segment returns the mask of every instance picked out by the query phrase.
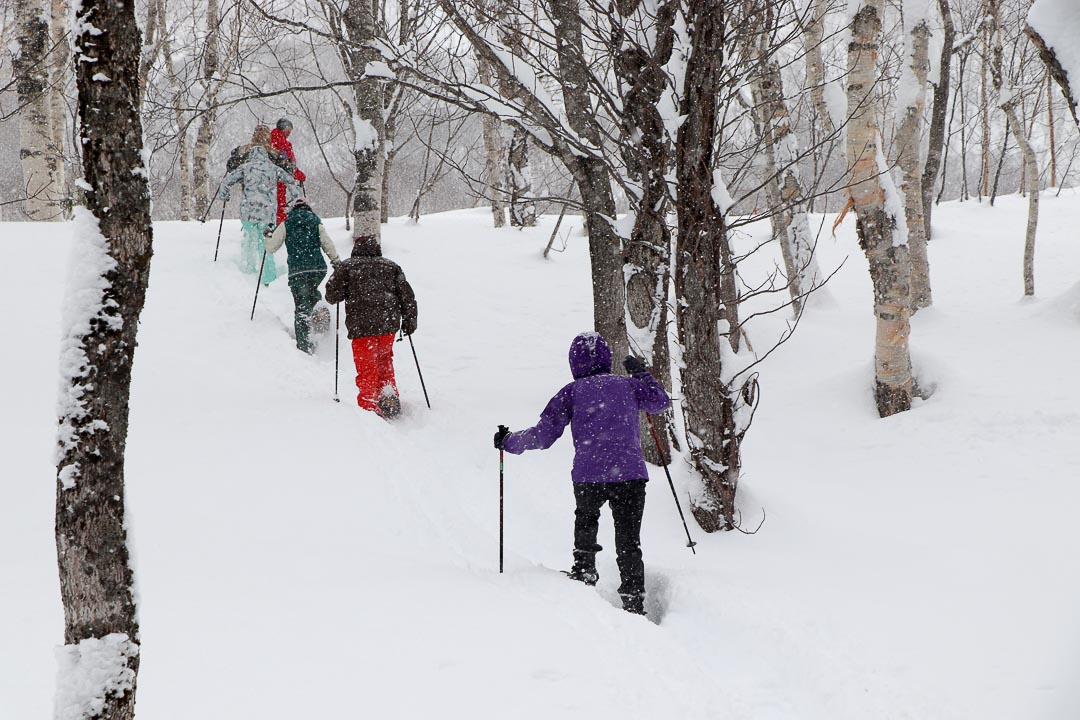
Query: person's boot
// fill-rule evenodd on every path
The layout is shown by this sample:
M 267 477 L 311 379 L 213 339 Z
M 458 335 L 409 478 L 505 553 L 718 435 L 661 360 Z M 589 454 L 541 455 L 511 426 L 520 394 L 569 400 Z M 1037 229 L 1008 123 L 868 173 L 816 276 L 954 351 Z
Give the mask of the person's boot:
M 630 613 L 644 616 L 646 613 L 644 606 L 644 594 L 620 594 L 624 610 Z
M 379 399 L 377 404 L 376 413 L 386 420 L 390 420 L 395 418 L 401 413 L 401 406 L 399 398 L 395 395 L 385 395 Z
M 574 555 L 575 560 L 570 571 L 563 571 L 565 575 L 571 579 L 592 586 L 596 585 L 599 577 L 595 565 L 595 552 L 587 552 L 575 550 Z

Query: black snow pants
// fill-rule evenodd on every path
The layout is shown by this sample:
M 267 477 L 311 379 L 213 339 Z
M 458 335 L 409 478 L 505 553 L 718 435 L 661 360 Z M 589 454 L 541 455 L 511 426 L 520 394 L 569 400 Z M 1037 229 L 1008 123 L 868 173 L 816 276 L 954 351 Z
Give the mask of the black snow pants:
M 609 503 L 614 521 L 617 562 L 621 577 L 619 592 L 623 597 L 640 597 L 644 595 L 644 567 L 640 545 L 640 535 L 646 492 L 646 480 L 605 483 L 573 483 L 576 502 L 574 540 L 574 569 L 579 572 L 595 573 L 595 554 L 602 549 L 597 543 L 597 539 L 600 511 L 605 502 Z
M 315 353 L 315 346 L 310 338 L 312 313 L 316 305 L 322 298 L 318 288 L 326 273 L 309 271 L 289 276 L 288 283 L 293 296 L 295 306 L 294 317 L 294 324 L 297 348 L 309 354 Z

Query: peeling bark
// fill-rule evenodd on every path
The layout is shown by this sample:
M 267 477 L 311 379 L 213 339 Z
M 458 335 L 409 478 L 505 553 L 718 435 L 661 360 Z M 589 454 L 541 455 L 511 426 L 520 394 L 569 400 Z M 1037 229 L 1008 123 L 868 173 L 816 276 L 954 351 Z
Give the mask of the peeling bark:
M 859 241 L 868 258 L 874 289 L 874 307 L 876 319 L 875 360 L 875 395 L 879 416 L 884 417 L 910 409 L 913 389 L 908 341 L 910 330 L 910 264 L 908 248 L 904 238 L 896 238 L 897 222 L 886 205 L 886 183 L 891 181 L 881 159 L 880 132 L 875 109 L 878 105 L 879 86 L 876 63 L 881 35 L 883 0 L 863 0 L 852 20 L 852 38 L 848 52 L 848 107 L 851 114 L 847 134 L 847 156 L 850 169 L 849 190 L 856 214 Z

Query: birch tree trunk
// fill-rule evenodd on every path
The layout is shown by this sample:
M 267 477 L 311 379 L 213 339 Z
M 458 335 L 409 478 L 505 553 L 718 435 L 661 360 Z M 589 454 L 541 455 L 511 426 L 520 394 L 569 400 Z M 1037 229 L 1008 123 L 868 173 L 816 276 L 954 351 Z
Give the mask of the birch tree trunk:
M 687 0 L 685 14 L 690 40 L 680 111 L 685 118 L 678 130 L 676 160 L 679 191 L 677 202 L 678 222 L 675 277 L 678 330 L 683 349 L 683 364 L 680 371 L 683 393 L 682 407 L 686 424 L 692 467 L 702 480 L 702 490 L 692 500 L 692 512 L 700 526 L 707 532 L 734 528 L 735 499 L 741 464 L 741 432 L 736 423 L 737 404 L 723 378 L 723 343 L 732 341 L 735 335 L 725 300 L 723 271 L 728 241 L 723 215 L 713 200 L 713 149 L 717 126 L 717 102 L 723 62 L 723 16 L 721 0 Z M 721 323 L 727 319 L 728 341 L 721 338 Z
M 824 42 L 824 20 L 828 5 L 828 0 L 812 0 L 807 8 L 808 16 L 803 32 L 806 69 L 806 85 L 810 92 L 817 123 L 826 137 L 831 136 L 835 133 L 835 127 L 825 97 L 825 69 L 821 49 Z
M 509 214 L 511 227 L 533 227 L 536 223 L 536 207 L 533 199 L 532 174 L 529 159 L 529 145 L 527 133 L 521 127 L 513 126 L 509 129 L 509 138 L 505 143 L 507 148 L 506 183 L 510 196 Z M 500 30 L 500 36 L 503 43 L 516 56 L 521 57 L 524 38 L 516 12 L 508 10 L 504 14 L 507 20 Z M 502 84 L 502 94 L 511 102 L 520 99 L 516 82 L 509 82 L 504 78 Z M 509 8 L 508 0 L 499 1 Z
M 47 9 L 41 0 L 16 0 L 14 4 L 18 50 L 13 59 L 13 67 L 20 110 L 19 119 L 20 153 L 23 189 L 25 193 L 24 209 L 30 220 L 55 220 L 61 218 L 63 193 L 62 154 L 55 146 L 55 133 L 51 125 L 50 56 L 50 31 Z
M 901 75 L 901 97 L 906 100 L 906 107 L 901 108 L 897 132 L 898 164 L 902 173 L 901 189 L 904 196 L 904 206 L 911 263 L 910 308 L 913 313 L 932 304 L 932 298 L 923 210 L 921 142 L 925 97 L 930 31 L 927 15 L 927 0 L 908 0 L 908 8 L 921 19 L 911 28 L 905 30 L 908 54 L 905 60 L 907 64 Z
M 922 194 L 924 235 L 928 243 L 931 238 L 931 219 L 933 207 L 933 189 L 938 177 L 946 135 L 946 122 L 950 90 L 951 62 L 955 40 L 955 32 L 948 0 L 938 0 L 938 7 L 943 23 L 943 43 L 940 56 L 939 77 L 933 93 L 933 106 L 928 136 L 928 150 L 922 178 Z
M 822 281 L 823 277 L 814 254 L 816 241 L 810 227 L 805 201 L 806 193 L 802 183 L 798 165 L 800 157 L 797 137 L 792 129 L 790 112 L 785 99 L 780 68 L 768 45 L 772 34 L 762 31 L 749 49 L 756 61 L 757 71 L 752 84 L 764 142 L 766 168 L 774 204 L 770 216 L 774 239 L 779 242 L 785 262 L 789 290 L 796 316 L 801 313 L 806 297 Z M 773 9 L 766 5 L 763 20 L 766 28 L 773 28 L 776 18 Z
M 576 180 L 585 210 L 585 220 L 589 233 L 590 257 L 592 274 L 595 328 L 610 344 L 616 362 L 627 354 L 628 346 L 625 315 L 625 292 L 621 240 L 607 219 L 615 217 L 616 210 L 610 177 L 604 160 L 600 157 L 570 156 L 563 159 Z M 581 18 L 576 0 L 552 0 L 550 6 L 555 27 L 556 47 L 559 77 L 568 123 L 575 133 L 599 150 L 600 138 L 589 109 L 587 80 L 588 74 L 583 53 Z
M 482 118 L 482 132 L 485 154 L 484 182 L 489 188 L 491 208 L 493 216 L 494 227 L 499 228 L 505 226 L 505 203 L 503 199 L 503 169 L 507 162 L 505 149 L 497 118 L 486 114 Z M 490 62 L 478 55 L 477 59 L 481 83 L 490 87 L 495 88 L 496 73 Z
M 172 48 L 163 12 L 162 17 L 162 52 L 169 81 L 173 89 L 172 105 L 176 132 L 178 167 L 178 181 L 180 196 L 180 220 L 185 221 L 191 220 L 192 215 L 191 172 L 189 154 L 188 132 L 182 103 L 183 89 L 178 79 L 172 54 Z M 164 0 L 160 0 L 162 7 L 164 7 Z
M 67 158 L 66 148 L 68 143 L 68 110 L 66 95 L 72 75 L 72 54 L 70 48 L 70 8 L 66 0 L 50 0 L 50 37 L 52 50 L 50 66 L 49 125 L 52 136 L 47 151 L 56 159 L 54 181 L 63 218 L 70 218 L 72 205 L 68 183 Z
M 850 170 L 849 189 L 856 213 L 859 242 L 867 255 L 874 289 L 876 325 L 875 362 L 875 397 L 879 415 L 884 417 L 910 409 L 913 387 L 908 341 L 910 330 L 910 261 L 906 240 L 900 232 L 886 195 L 896 196 L 880 148 L 880 133 L 875 109 L 879 103 L 879 85 L 876 65 L 882 28 L 882 0 L 863 0 L 856 6 L 852 26 L 852 38 L 848 52 L 848 105 L 850 116 L 847 131 L 847 154 Z
M 209 154 L 216 127 L 217 113 L 215 106 L 220 83 L 216 77 L 219 69 L 219 36 L 220 14 L 218 0 L 207 0 L 206 35 L 203 57 L 203 75 L 205 102 L 206 106 L 196 133 L 194 152 L 193 178 L 196 215 L 202 217 L 207 213 L 210 200 Z
M 141 42 L 132 4 L 104 0 L 81 0 L 76 19 L 76 54 L 87 61 L 75 63 L 78 106 L 87 209 L 81 211 L 74 248 L 77 279 L 67 288 L 65 334 L 62 343 L 55 527 L 61 595 L 65 614 L 65 646 L 60 654 L 56 718 L 78 717 L 126 720 L 133 718 L 139 655 L 139 633 L 124 522 L 125 455 L 132 365 L 149 273 L 152 245 L 149 187 L 142 156 L 141 96 L 138 76 Z M 99 711 L 90 710 L 95 695 L 105 699 Z
M 1002 48 L 1001 37 L 1002 31 L 999 0 L 987 0 L 988 11 L 993 23 L 993 46 L 991 50 L 991 74 L 1000 105 L 1007 118 L 1024 159 L 1024 177 L 1028 182 L 1028 192 L 1029 206 L 1024 249 L 1023 266 L 1024 296 L 1033 296 L 1035 292 L 1034 273 L 1034 257 L 1039 208 L 1039 171 L 1036 157 L 1025 132 L 1025 124 L 1016 112 L 1016 106 L 1022 99 L 1005 76 L 1002 67 Z
M 381 238 L 381 192 L 384 170 L 384 126 L 383 95 L 379 79 L 365 77 L 366 63 L 379 60 L 378 52 L 368 45 L 374 42 L 376 35 L 376 11 L 375 0 L 350 0 L 342 17 L 349 46 L 346 50 L 354 90 L 356 141 L 354 152 L 356 175 L 352 212 L 354 237 L 367 236 Z

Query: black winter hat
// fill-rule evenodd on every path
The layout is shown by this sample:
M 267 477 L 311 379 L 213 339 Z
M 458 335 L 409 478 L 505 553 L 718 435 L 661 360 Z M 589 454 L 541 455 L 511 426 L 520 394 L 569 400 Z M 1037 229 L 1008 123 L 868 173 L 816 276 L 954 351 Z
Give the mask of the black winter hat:
M 282 117 L 278 120 L 276 124 L 276 129 L 283 131 L 293 128 L 293 123 L 287 118 Z

